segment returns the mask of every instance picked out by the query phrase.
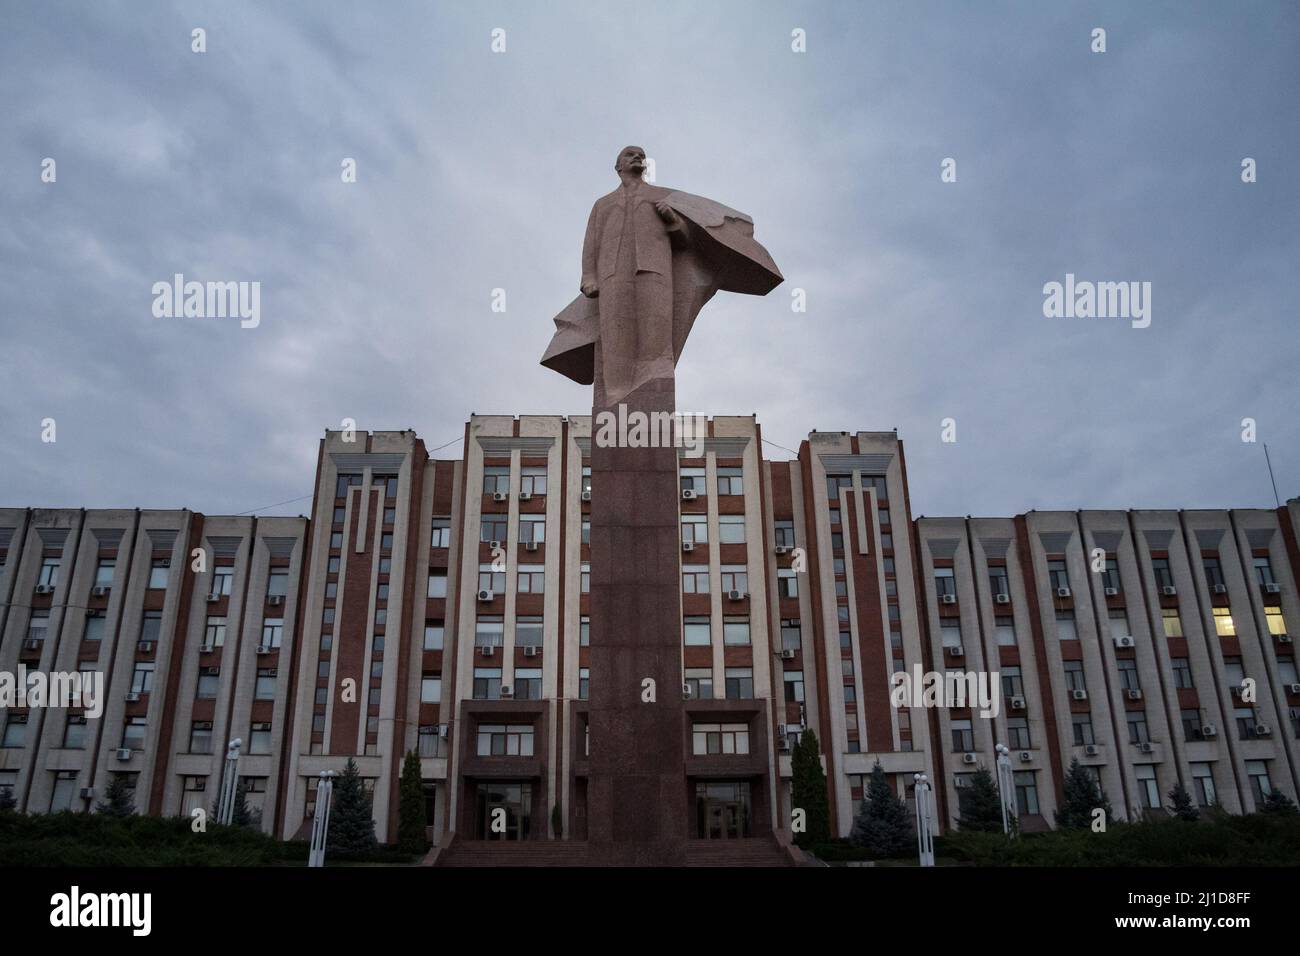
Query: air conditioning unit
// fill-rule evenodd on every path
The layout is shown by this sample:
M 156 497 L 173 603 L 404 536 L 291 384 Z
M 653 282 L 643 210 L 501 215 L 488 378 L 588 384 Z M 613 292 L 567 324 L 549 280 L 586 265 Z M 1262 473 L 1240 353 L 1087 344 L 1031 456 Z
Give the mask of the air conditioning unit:
M 695 500 L 698 494 L 692 489 L 683 489 L 681 493 L 682 500 Z
M 951 657 L 957 658 L 964 657 L 964 647 L 961 645 L 955 645 L 950 647 L 946 648 Z
M 1010 700 L 1010 707 L 1014 710 L 1022 710 L 1026 708 L 1026 702 L 1024 697 L 1012 697 Z
M 682 692 L 683 700 L 691 700 L 694 696 L 693 690 L 690 684 L 684 683 L 682 686 Z
M 498 540 L 491 540 L 488 542 L 490 551 L 495 551 L 503 547 L 502 542 Z
M 581 492 L 581 500 L 589 503 L 592 499 L 592 494 L 590 490 L 585 490 Z
M 956 595 L 950 594 L 943 594 L 941 597 L 941 603 L 947 605 L 953 605 L 957 603 Z
M 532 496 L 530 492 L 521 491 L 519 494 L 519 499 L 522 501 L 526 501 L 531 500 Z
M 1022 763 L 1032 762 L 1032 755 L 1030 751 L 1019 751 L 1019 758 Z
M 498 492 L 493 492 L 493 500 L 496 502 L 505 502 L 508 498 L 508 494 L 505 492 Z
M 110 586 L 95 586 L 92 590 L 92 595 L 96 597 L 102 597 L 107 595 L 110 590 Z
M 538 542 L 534 541 L 529 541 L 525 543 L 525 550 L 528 551 L 533 552 L 537 551 L 539 546 Z
M 1134 647 L 1134 639 L 1130 636 L 1124 635 L 1126 636 L 1119 636 L 1114 639 L 1115 645 L 1118 648 L 1130 648 Z
M 138 645 L 139 650 L 141 653 L 148 654 L 153 652 L 153 641 L 141 641 Z
M 449 728 L 447 724 L 439 724 L 438 727 L 438 736 L 441 738 L 448 738 Z
M 1165 585 L 1160 588 L 1163 596 L 1174 596 L 1177 592 L 1176 587 L 1172 585 Z
M 131 703 L 138 702 L 141 696 L 139 692 L 132 691 L 127 693 L 125 697 L 126 702 Z
M 1268 583 L 1264 585 L 1264 593 L 1273 594 L 1278 594 L 1282 591 L 1280 585 L 1276 583 Z
M 738 601 L 742 600 L 746 597 L 745 592 L 733 589 L 728 591 L 728 599 L 732 601 Z
M 784 555 L 790 552 L 790 547 L 783 545 L 777 545 L 774 550 L 776 555 Z
M 1099 753 L 1099 746 L 1094 744 L 1085 745 L 1085 755 L 1090 756 L 1097 756 Z
M 1211 591 L 1215 594 L 1223 594 L 1227 592 L 1226 585 L 1222 584 L 1214 584 Z
M 499 696 L 504 699 L 512 698 L 513 692 L 511 685 L 501 685 Z
M 24 646 L 26 650 L 40 650 L 42 646 L 42 641 L 39 639 L 30 639 L 25 642 Z
M 1292 694 L 1300 694 L 1300 683 L 1293 683 L 1289 685 L 1289 692 Z
M 477 601 L 485 603 L 490 602 L 494 600 L 494 594 L 493 590 L 483 589 L 477 592 Z
M 219 601 L 221 597 L 221 595 L 217 593 L 209 593 L 206 597 L 207 603 L 215 603 Z
M 1057 598 L 1067 598 L 1071 596 L 1071 589 L 1068 587 L 1059 587 L 1055 589 Z
M 284 604 L 284 596 L 277 594 L 275 595 L 269 595 L 267 599 L 267 604 L 273 606 L 278 606 Z
M 1111 597 L 1118 596 L 1120 590 L 1116 587 L 1104 587 L 1104 596 Z
M 1138 745 L 1140 751 L 1144 753 L 1149 753 L 1153 752 L 1153 745 L 1149 742 L 1143 742 Z
M 791 744 L 788 738 L 782 737 L 777 740 L 777 747 L 780 752 L 787 753 L 791 751 Z
M 81 799 L 93 799 L 95 795 L 95 791 L 93 787 L 84 787 L 79 789 L 79 795 Z
M 540 651 L 539 647 L 532 645 L 528 645 L 523 648 L 523 655 L 526 657 L 534 657 L 539 655 Z
M 204 643 L 199 646 L 199 652 L 202 654 L 211 653 L 214 649 L 214 645 L 209 643 Z
M 1264 737 L 1270 736 L 1272 733 L 1272 729 L 1269 725 L 1263 724 L 1257 724 L 1255 727 L 1255 732 L 1257 736 Z
M 1217 736 L 1217 728 L 1213 725 L 1207 725 L 1209 724 L 1201 726 L 1201 734 L 1203 738 L 1213 738 Z
M 794 660 L 796 652 L 792 649 L 783 649 L 781 652 L 781 658 L 784 660 Z
M 116 759 L 123 762 L 131 760 L 132 750 L 129 748 L 120 748 L 116 750 Z
M 965 764 L 975 764 L 978 759 L 977 755 L 973 753 L 964 753 L 961 761 Z
M 484 657 L 491 657 L 495 655 L 495 645 L 490 644 L 477 648 Z
M 1276 636 L 1279 643 L 1291 643 L 1292 639 L 1290 635 L 1286 634 L 1281 634 Z
M 694 542 L 688 541 L 682 541 L 682 550 L 685 552 L 689 552 L 693 551 L 695 546 Z
M 1071 692 L 1072 699 L 1077 700 L 1088 700 L 1088 694 L 1085 689 L 1076 689 Z
M 1129 689 L 1127 692 L 1127 698 L 1130 700 L 1141 700 L 1143 696 L 1141 689 Z
M 256 650 L 257 655 L 267 655 L 272 653 L 275 649 L 267 645 L 259 645 Z
M 37 585 L 33 591 L 37 594 L 48 594 L 53 592 L 54 587 L 49 585 Z

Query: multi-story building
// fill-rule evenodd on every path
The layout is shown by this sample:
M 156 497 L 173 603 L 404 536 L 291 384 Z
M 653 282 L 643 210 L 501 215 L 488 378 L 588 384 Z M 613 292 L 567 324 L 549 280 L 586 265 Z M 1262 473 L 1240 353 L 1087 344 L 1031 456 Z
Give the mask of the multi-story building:
M 877 761 L 905 797 L 917 772 L 934 778 L 941 827 L 956 820 L 959 790 L 1001 743 L 1010 749 L 1022 827 L 1050 826 L 1072 758 L 1093 769 L 1121 818 L 1169 804 L 1165 794 L 1180 781 L 1198 802 L 1247 813 L 1274 787 L 1294 798 L 1299 783 L 1300 684 L 1291 637 L 1300 630 L 1299 498 L 1277 510 L 1033 512 L 1012 518 L 912 518 L 902 441 L 893 432 L 811 433 L 793 461 L 766 460 L 754 418 L 714 417 L 702 446 L 680 452 L 684 753 L 694 832 L 701 837 L 759 836 L 790 827 L 790 750 L 805 728 L 815 728 L 825 757 L 834 829 L 845 835 Z M 506 808 L 507 839 L 548 837 L 556 807 L 565 838 L 586 835 L 589 536 L 591 419 L 476 416 L 468 423 L 460 460 L 433 460 L 413 432 L 327 433 L 321 443 L 311 517 L 211 517 L 187 511 L 0 510 L 0 673 L 98 671 L 108 680 L 101 714 L 37 707 L 0 709 L 0 782 L 27 812 L 91 808 L 113 774 L 127 774 L 139 811 L 170 815 L 214 806 L 228 740 L 242 741 L 239 772 L 263 829 L 286 839 L 306 833 L 320 773 L 354 758 L 370 790 L 380 839 L 395 837 L 401 757 L 413 749 L 421 759 L 432 837 L 484 838 L 494 808 Z M 957 671 L 993 681 L 997 712 L 893 698 L 894 678 Z

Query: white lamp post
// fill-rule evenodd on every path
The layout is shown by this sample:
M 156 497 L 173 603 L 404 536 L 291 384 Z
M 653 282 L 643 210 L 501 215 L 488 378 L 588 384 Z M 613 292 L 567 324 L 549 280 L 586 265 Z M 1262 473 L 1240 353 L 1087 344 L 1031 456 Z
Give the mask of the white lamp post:
M 932 816 L 932 790 L 926 774 L 914 774 L 915 788 L 915 799 L 919 865 L 923 867 L 931 867 L 935 866 L 934 855 Z
M 1015 799 L 1014 777 L 1008 749 L 1004 744 L 998 743 L 995 748 L 997 755 L 997 774 L 1004 832 L 1009 837 L 1013 836 L 1012 821 L 1016 819 L 1018 814 Z
M 338 775 L 336 771 L 322 771 L 318 785 L 314 812 L 309 859 L 309 867 L 323 867 L 325 855 L 328 831 L 333 781 Z
M 230 740 L 224 764 L 223 776 L 218 805 L 218 822 L 224 825 L 232 825 L 238 784 L 238 765 L 242 743 L 240 737 Z

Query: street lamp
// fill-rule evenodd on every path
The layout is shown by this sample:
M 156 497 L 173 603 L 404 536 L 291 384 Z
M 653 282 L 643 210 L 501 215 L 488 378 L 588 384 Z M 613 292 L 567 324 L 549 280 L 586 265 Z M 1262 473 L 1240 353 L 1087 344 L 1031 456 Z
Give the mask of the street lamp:
M 914 775 L 915 787 L 915 800 L 919 863 L 921 867 L 934 867 L 934 838 L 932 822 L 932 809 L 933 803 L 932 790 L 927 775 L 919 773 Z
M 233 824 L 238 783 L 238 765 L 242 743 L 240 737 L 230 740 L 224 764 L 223 776 L 218 805 L 218 822 L 227 826 Z
M 321 772 L 317 791 L 311 837 L 311 846 L 309 856 L 309 867 L 323 867 L 327 840 L 333 781 L 338 775 L 337 771 L 327 770 Z
M 1013 837 L 1012 821 L 1017 818 L 1017 809 L 1015 801 L 1014 781 L 1009 748 L 1003 744 L 999 743 L 994 747 L 997 754 L 997 774 L 1004 833 L 1009 837 Z

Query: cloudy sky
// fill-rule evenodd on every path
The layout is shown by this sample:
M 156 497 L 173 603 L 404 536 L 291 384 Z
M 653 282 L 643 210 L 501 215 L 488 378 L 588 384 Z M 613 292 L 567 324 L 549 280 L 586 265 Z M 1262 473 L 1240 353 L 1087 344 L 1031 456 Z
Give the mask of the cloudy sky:
M 765 299 L 720 294 L 701 316 L 677 371 L 682 410 L 758 416 L 771 458 L 785 459 L 810 430 L 898 430 L 906 445 L 916 514 L 1013 514 L 1033 508 L 1273 506 L 1262 443 L 1268 441 L 1282 499 L 1300 494 L 1299 283 L 1300 7 L 1293 4 L 725 2 L 425 3 L 84 2 L 7 4 L 0 43 L 0 506 L 188 507 L 211 514 L 305 512 L 311 487 L 318 437 L 348 416 L 367 429 L 412 429 L 453 458 L 469 413 L 586 413 L 590 391 L 537 366 L 557 312 L 577 291 L 582 234 L 592 201 L 616 185 L 611 162 L 627 142 L 647 147 L 659 181 L 747 211 L 787 280 Z M 1043 317 L 1043 284 L 1065 277 L 1152 283 L 1152 322 Z M 261 320 L 154 318 L 152 285 L 179 272 L 192 279 L 261 282 Z M 1258 183 L 1241 182 L 1242 158 L 1258 161 Z M 1242 443 L 1242 419 L 1256 419 L 1260 442 Z M 1107 52 L 1090 52 L 1092 28 L 1105 27 Z M 206 29 L 207 53 L 191 52 L 192 28 Z M 944 158 L 956 159 L 957 182 L 940 182 Z M 342 183 L 342 160 L 356 159 L 357 183 Z M 942 419 L 956 420 L 956 443 L 941 442 Z M 44 158 L 56 160 L 57 181 L 41 183 Z M 806 290 L 807 312 L 792 311 L 791 290 Z M 806 53 L 791 51 L 794 29 L 806 30 Z M 41 441 L 45 418 L 57 422 L 56 442 Z M 493 29 L 505 30 L 505 53 L 491 51 Z M 496 288 L 506 290 L 506 312 L 490 309 Z

